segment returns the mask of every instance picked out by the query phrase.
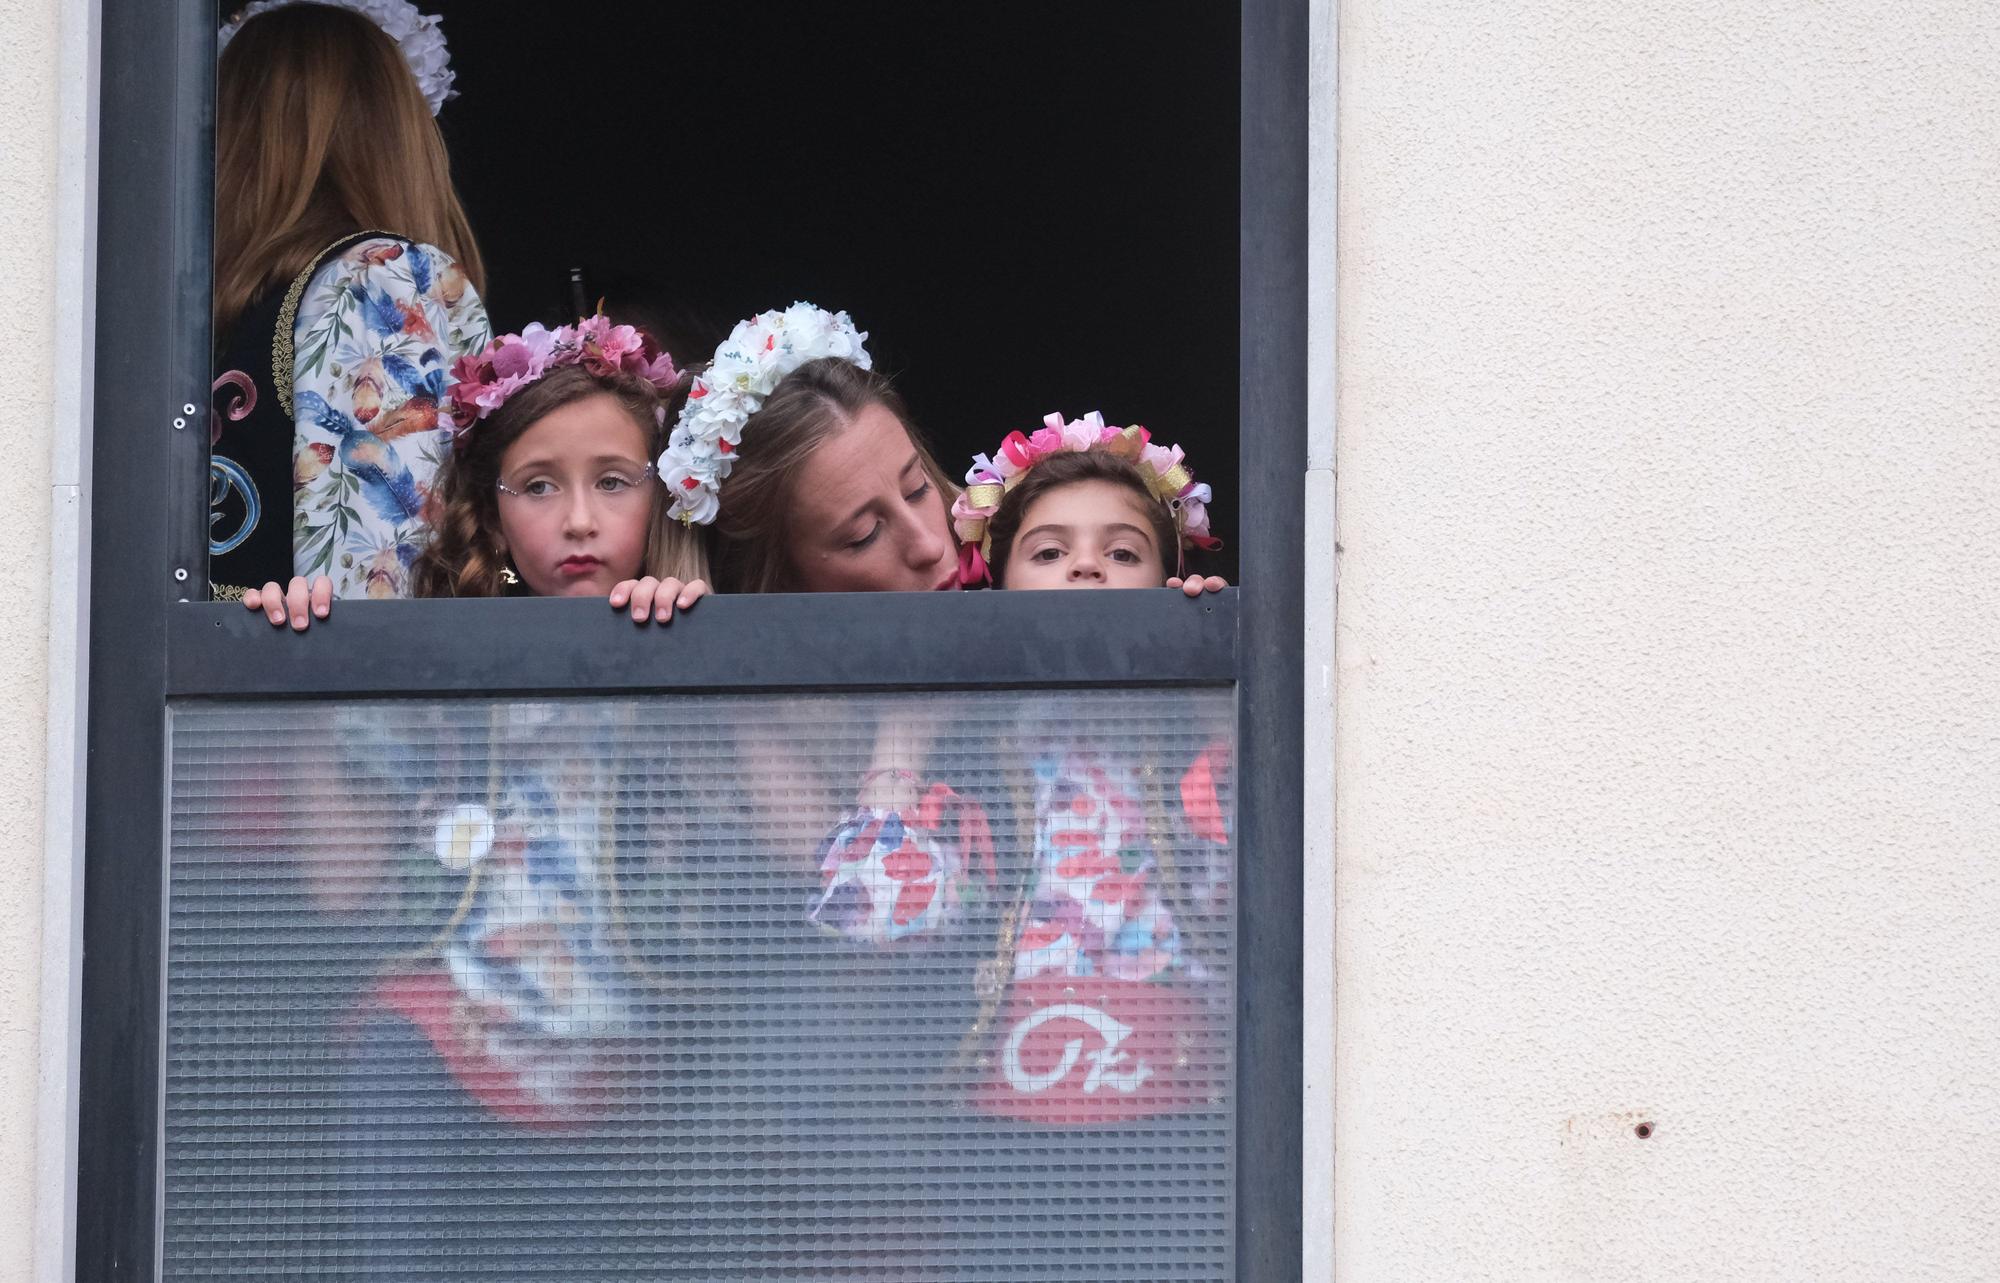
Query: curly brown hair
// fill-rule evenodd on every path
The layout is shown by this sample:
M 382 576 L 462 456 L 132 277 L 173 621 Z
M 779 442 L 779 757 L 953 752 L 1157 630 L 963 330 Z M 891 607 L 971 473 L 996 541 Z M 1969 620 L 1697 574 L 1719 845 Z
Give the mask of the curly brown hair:
M 1058 452 L 1038 460 L 1003 498 L 987 524 L 992 546 L 989 567 L 994 587 L 1004 589 L 1007 563 L 1029 507 L 1040 497 L 1064 486 L 1097 479 L 1126 487 L 1142 499 L 1161 560 L 1170 568 L 1178 562 L 1182 539 L 1173 513 L 1151 493 L 1136 463 L 1101 450 Z
M 663 414 L 671 410 L 651 384 L 631 374 L 597 375 L 580 366 L 563 366 L 519 392 L 467 434 L 441 468 L 433 495 L 432 538 L 411 569 L 413 597 L 489 597 L 502 595 L 506 557 L 501 551 L 497 485 L 505 450 L 547 414 L 597 394 L 610 394 L 642 430 L 649 459 L 664 449 Z M 649 520 L 649 539 L 640 574 L 694 579 L 706 575 L 697 544 L 666 518 L 665 494 L 655 485 Z

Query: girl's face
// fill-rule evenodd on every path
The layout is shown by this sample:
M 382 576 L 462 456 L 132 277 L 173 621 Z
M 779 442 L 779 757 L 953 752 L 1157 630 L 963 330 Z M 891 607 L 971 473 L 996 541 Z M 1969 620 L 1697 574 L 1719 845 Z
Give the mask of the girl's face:
M 923 591 L 958 588 L 956 545 L 950 534 L 945 500 L 922 466 L 918 451 L 901 421 L 885 407 L 871 404 L 805 458 L 792 485 L 794 510 L 786 549 L 802 591 Z
M 1126 486 L 1098 478 L 1055 487 L 1029 503 L 1006 561 L 1004 587 L 1011 589 L 1160 588 L 1166 580 L 1162 550 L 1158 547 L 1146 501 Z
M 646 433 L 611 394 L 598 393 L 562 406 L 539 419 L 502 452 L 498 504 L 502 542 L 522 580 L 537 596 L 607 596 L 618 582 L 638 577 L 645 552 L 655 488 L 648 469 Z

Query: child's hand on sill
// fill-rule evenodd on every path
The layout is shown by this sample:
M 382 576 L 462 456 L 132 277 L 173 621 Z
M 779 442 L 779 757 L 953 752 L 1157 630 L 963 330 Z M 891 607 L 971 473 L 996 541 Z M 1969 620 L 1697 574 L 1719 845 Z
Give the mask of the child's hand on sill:
M 295 576 L 283 591 L 275 581 L 268 582 L 260 589 L 249 589 L 241 600 L 247 610 L 264 613 L 273 627 L 284 627 L 288 620 L 293 631 L 304 633 L 314 619 L 324 620 L 329 616 L 332 602 L 332 584 L 327 576 L 318 576 L 309 582 L 303 577 Z
M 648 576 L 640 579 L 623 581 L 615 586 L 609 596 L 609 604 L 614 611 L 629 608 L 631 618 L 635 624 L 645 624 L 650 618 L 662 624 L 670 623 L 676 609 L 685 611 L 711 590 L 701 578 L 685 582 L 673 577 L 662 579 Z

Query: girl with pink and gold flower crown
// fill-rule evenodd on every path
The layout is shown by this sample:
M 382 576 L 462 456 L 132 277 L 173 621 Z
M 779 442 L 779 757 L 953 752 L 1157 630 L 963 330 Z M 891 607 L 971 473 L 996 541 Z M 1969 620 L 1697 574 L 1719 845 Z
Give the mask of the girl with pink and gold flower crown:
M 1116 737 L 1082 732 L 1057 702 L 1031 699 L 1018 711 L 1014 749 L 1029 766 L 1019 806 L 1032 848 L 1031 866 L 1005 915 L 983 986 L 983 1010 L 966 1045 L 990 1071 L 979 1076 L 971 1101 L 984 1112 L 1035 1122 L 1090 1127 L 1179 1111 L 1188 1099 L 1187 1067 L 1203 1062 L 1196 1045 L 1213 1042 L 1213 966 L 1193 940 L 1214 937 L 1229 891 L 1229 748 L 1218 740 L 1190 761 L 1154 762 Z M 966 578 L 1009 588 L 1178 588 L 1192 597 L 1221 588 L 1222 580 L 1186 573 L 1185 551 L 1214 549 L 1206 508 L 1211 493 L 1188 470 L 1180 448 L 1154 445 L 1144 427 L 1114 428 L 1093 413 L 1073 422 L 1051 414 L 1037 433 L 1009 435 L 996 458 L 978 457 L 952 510 Z M 983 827 L 945 843 L 936 799 L 946 794 L 907 764 L 892 764 L 876 772 L 908 790 L 900 805 L 863 806 L 840 827 L 822 850 L 823 893 L 813 920 L 856 941 L 904 948 L 913 936 L 951 930 L 960 904 L 1008 896 L 973 854 L 987 842 Z M 921 885 L 926 893 L 921 913 L 909 913 L 908 888 Z M 1159 777 L 1168 768 L 1181 778 L 1171 797 Z

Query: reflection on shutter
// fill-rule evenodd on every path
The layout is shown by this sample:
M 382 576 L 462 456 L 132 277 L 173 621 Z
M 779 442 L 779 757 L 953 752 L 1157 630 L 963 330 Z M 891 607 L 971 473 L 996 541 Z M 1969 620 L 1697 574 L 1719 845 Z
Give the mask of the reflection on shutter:
M 1222 1280 L 1233 1275 L 1233 695 L 1213 690 L 304 703 L 183 702 L 171 710 L 171 851 L 166 1034 L 164 1277 L 179 1279 L 591 1280 L 654 1279 Z M 867 786 L 900 796 L 895 812 L 852 810 L 857 787 L 884 762 Z

